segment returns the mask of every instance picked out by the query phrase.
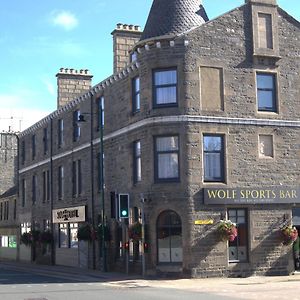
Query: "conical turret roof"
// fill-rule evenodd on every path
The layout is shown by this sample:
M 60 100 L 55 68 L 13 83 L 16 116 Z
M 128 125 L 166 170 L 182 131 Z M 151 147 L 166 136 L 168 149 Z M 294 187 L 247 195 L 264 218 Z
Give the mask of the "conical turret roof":
M 200 25 L 208 21 L 208 18 L 205 11 L 203 6 L 201 4 L 202 0 L 154 0 L 146 23 L 144 31 L 142 35 L 141 40 L 152 38 L 165 35 L 177 35 Z

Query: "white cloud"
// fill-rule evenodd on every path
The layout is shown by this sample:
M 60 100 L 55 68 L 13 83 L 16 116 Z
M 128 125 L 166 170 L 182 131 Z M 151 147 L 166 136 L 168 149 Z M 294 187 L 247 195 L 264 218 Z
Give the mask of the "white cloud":
M 59 26 L 63 28 L 68 31 L 73 29 L 77 27 L 79 22 L 78 21 L 74 14 L 71 13 L 66 11 L 60 11 L 62 12 L 57 12 L 53 13 L 52 19 L 52 23 L 56 26 Z
M 47 90 L 51 96 L 56 96 L 57 94 L 56 87 L 53 83 L 51 79 L 47 78 L 43 78 L 42 81 L 46 87 Z

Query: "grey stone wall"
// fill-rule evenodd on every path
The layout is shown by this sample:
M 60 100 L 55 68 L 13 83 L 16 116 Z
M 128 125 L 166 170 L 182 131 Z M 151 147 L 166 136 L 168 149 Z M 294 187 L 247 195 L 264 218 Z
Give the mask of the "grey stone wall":
M 0 133 L 0 195 L 16 184 L 16 176 L 17 162 L 16 158 L 17 150 L 17 140 L 16 135 L 8 132 L 6 133 Z

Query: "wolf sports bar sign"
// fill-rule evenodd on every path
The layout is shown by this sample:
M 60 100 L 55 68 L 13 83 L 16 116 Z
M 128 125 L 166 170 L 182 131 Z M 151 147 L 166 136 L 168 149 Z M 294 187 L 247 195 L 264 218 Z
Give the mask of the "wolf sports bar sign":
M 257 189 L 253 188 L 246 188 L 226 189 L 210 188 L 204 189 L 204 203 L 207 204 L 287 204 L 300 203 L 300 188 L 261 188 Z

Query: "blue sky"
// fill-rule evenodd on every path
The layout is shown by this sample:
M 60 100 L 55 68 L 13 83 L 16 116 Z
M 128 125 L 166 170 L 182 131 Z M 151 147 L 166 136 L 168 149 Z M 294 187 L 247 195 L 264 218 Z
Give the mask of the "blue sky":
M 77 69 L 89 69 L 94 76 L 93 85 L 101 81 L 112 74 L 112 38 L 110 34 L 118 22 L 144 26 L 153 0 L 90 0 L 86 1 L 78 0 L 54 0 L 48 1 L 26 0 L 0 0 L 0 59 L 1 73 L 0 88 L 0 130 L 7 130 L 9 125 L 16 131 L 23 129 L 56 109 L 56 74 L 61 67 L 71 67 Z M 244 0 L 204 0 L 203 2 L 210 20 L 238 6 L 244 4 Z M 300 9 L 299 0 L 278 0 L 278 4 L 295 18 L 300 20 Z

